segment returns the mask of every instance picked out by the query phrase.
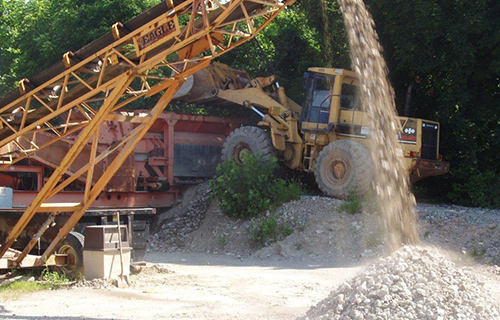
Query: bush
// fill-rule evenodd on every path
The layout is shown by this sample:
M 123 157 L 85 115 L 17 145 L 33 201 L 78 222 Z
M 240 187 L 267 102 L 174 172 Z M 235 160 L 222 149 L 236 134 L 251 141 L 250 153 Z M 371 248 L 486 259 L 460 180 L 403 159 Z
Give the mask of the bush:
M 363 208 L 363 203 L 361 197 L 354 193 L 351 193 L 345 201 L 338 208 L 339 212 L 347 212 L 348 214 L 352 214 L 361 213 Z
M 250 153 L 243 155 L 243 162 L 231 161 L 222 163 L 217 166 L 218 177 L 211 181 L 210 185 L 214 192 L 215 197 L 220 201 L 221 209 L 227 216 L 244 218 L 255 216 L 267 210 L 272 207 L 277 207 L 283 203 L 292 200 L 300 198 L 301 192 L 301 186 L 298 182 L 288 183 L 282 179 L 278 179 L 274 177 L 274 172 L 278 167 L 277 159 L 273 157 L 265 160 L 260 156 L 255 156 Z
M 30 272 L 19 280 L 12 282 L 4 283 L 0 284 L 0 292 L 7 292 L 11 296 L 17 296 L 15 295 L 30 293 L 43 290 L 54 290 L 59 289 L 70 282 L 68 278 L 63 274 L 61 274 L 46 267 L 47 268 L 43 269 L 37 281 L 31 280 L 24 280 L 33 277 L 38 277 Z
M 250 230 L 251 240 L 256 246 L 261 247 L 269 246 L 268 245 L 277 241 L 282 240 L 287 236 L 292 234 L 293 230 L 292 226 L 285 223 L 280 222 L 277 214 L 273 214 L 259 220 L 253 221 Z
M 274 187 L 275 191 L 272 205 L 271 208 L 276 208 L 285 203 L 294 200 L 300 199 L 302 193 L 303 185 L 299 181 L 295 180 L 290 181 L 286 181 L 282 179 L 276 179 L 274 182 Z
M 52 271 L 47 266 L 42 272 L 40 279 L 45 282 L 45 286 L 50 289 L 54 290 L 59 289 L 66 284 L 70 282 L 68 278 L 63 274 L 56 271 Z
M 30 293 L 47 289 L 47 286 L 34 281 L 27 281 L 23 280 L 21 281 L 16 281 L 5 284 L 4 283 L 0 284 L 0 293 L 5 292 L 7 293 L 9 297 L 14 297 L 18 295 L 23 294 Z

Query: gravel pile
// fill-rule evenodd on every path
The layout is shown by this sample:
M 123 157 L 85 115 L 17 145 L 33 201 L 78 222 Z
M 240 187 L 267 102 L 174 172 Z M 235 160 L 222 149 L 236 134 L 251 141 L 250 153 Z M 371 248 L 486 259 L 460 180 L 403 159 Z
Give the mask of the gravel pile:
M 390 256 L 380 259 L 369 267 L 364 273 L 347 282 L 333 292 L 324 300 L 307 312 L 305 319 L 368 319 L 372 320 L 395 319 L 427 319 L 432 320 L 457 319 L 500 320 L 500 312 L 493 299 L 485 296 L 484 282 L 481 277 L 476 275 L 469 270 L 459 267 L 447 260 L 434 249 L 414 247 L 404 247 Z
M 261 249 L 251 245 L 249 231 L 258 218 L 248 220 L 230 218 L 224 215 L 216 202 L 210 202 L 210 186 L 206 183 L 187 190 L 184 195 L 182 203 L 160 216 L 157 231 L 150 237 L 148 250 L 164 252 L 184 251 L 220 254 L 242 257 L 251 256 L 264 259 L 271 258 L 300 260 L 320 263 L 324 262 L 340 266 L 357 265 L 361 262 L 385 255 L 384 244 L 384 231 L 378 215 L 367 212 L 353 215 L 338 210 L 343 201 L 320 196 L 304 196 L 299 200 L 288 202 L 276 210 L 280 223 L 293 226 L 295 232 L 283 240 Z M 418 229 L 422 242 L 427 245 L 437 246 L 457 254 L 456 258 L 473 259 L 477 262 L 489 265 L 500 265 L 500 210 L 492 210 L 445 205 L 418 204 L 417 208 L 418 218 Z
M 344 201 L 320 196 L 303 196 L 301 199 L 287 203 L 277 210 L 282 220 L 294 222 L 294 233 L 283 240 L 255 252 L 254 256 L 261 258 L 275 257 L 319 263 L 326 263 L 338 266 L 350 266 L 359 264 L 360 260 L 373 258 L 377 254 L 383 254 L 383 229 L 379 217 L 373 214 L 349 214 L 340 208 Z
M 175 246 L 170 247 L 171 250 L 193 252 L 199 252 L 228 255 L 229 256 L 246 257 L 255 253 L 259 248 L 255 246 L 251 239 L 251 229 L 262 220 L 267 218 L 270 214 L 276 214 L 278 223 L 288 226 L 299 232 L 305 228 L 309 216 L 313 214 L 315 209 L 322 208 L 316 212 L 326 209 L 328 215 L 335 207 L 334 203 L 340 203 L 340 201 L 328 198 L 320 197 L 303 197 L 302 199 L 288 203 L 279 208 L 276 213 L 267 212 L 267 214 L 249 219 L 241 219 L 229 217 L 222 213 L 220 207 L 216 201 L 212 202 L 204 212 L 198 214 L 203 215 L 203 220 L 199 228 L 188 234 L 183 236 L 184 242 L 175 244 Z M 315 206 L 311 206 L 314 202 Z
M 159 218 L 157 232 L 150 237 L 148 249 L 152 251 L 171 252 L 184 245 L 186 236 L 199 228 L 202 222 L 210 203 L 210 192 L 209 183 L 207 182 L 192 188 L 184 193 L 182 204 L 163 214 Z
M 342 201 L 325 197 L 315 196 L 304 196 L 300 199 L 284 204 L 273 213 L 269 212 L 261 216 L 250 219 L 236 219 L 225 216 L 216 202 L 212 202 L 206 211 L 198 213 L 203 216 L 203 220 L 199 228 L 188 234 L 178 235 L 170 235 L 175 239 L 183 241 L 173 242 L 171 238 L 169 247 L 156 242 L 166 235 L 163 229 L 154 239 L 152 244 L 157 251 L 182 251 L 221 254 L 243 258 L 251 256 L 261 259 L 283 259 L 322 263 L 347 266 L 357 264 L 362 257 L 373 257 L 381 248 L 381 229 L 375 215 L 353 215 L 338 211 Z M 262 219 L 266 219 L 270 215 L 276 215 L 278 223 L 293 228 L 294 233 L 282 240 L 261 249 L 252 242 L 251 231 Z
M 420 234 L 422 241 L 442 248 L 460 253 L 466 256 L 472 257 L 477 261 L 485 264 L 494 265 L 500 265 L 500 210 L 494 210 L 456 206 L 444 205 L 439 205 L 419 204 L 417 208 L 419 215 Z
M 139 274 L 146 275 L 165 274 L 170 274 L 175 273 L 175 272 L 167 268 L 166 266 L 157 264 L 152 264 L 154 265 L 149 265 L 141 268 Z

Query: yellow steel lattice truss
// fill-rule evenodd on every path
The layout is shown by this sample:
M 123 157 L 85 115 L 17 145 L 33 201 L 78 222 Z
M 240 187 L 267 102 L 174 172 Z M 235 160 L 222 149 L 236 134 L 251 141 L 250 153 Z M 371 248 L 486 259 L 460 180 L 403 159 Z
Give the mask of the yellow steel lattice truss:
M 58 245 L 69 233 L 171 100 L 186 77 L 206 67 L 210 61 L 251 39 L 265 27 L 278 13 L 296 0 L 234 0 L 228 1 L 206 0 L 170 0 L 158 5 L 125 24 L 114 24 L 111 32 L 75 53 L 67 52 L 59 63 L 30 80 L 25 79 L 19 82 L 19 92 L 12 92 L 0 100 L 0 150 L 8 150 L 0 154 L 1 160 L 10 159 L 0 163 L 0 170 L 70 135 L 78 137 L 64 158 L 4 241 L 0 249 L 0 257 L 3 257 L 37 212 L 51 212 L 53 216 L 61 212 L 72 212 L 71 217 L 42 255 L 33 264 L 37 266 L 43 265 Z M 135 100 L 156 95 L 161 96 L 149 113 L 140 119 L 141 124 L 122 139 L 98 154 L 97 147 L 100 126 L 103 121 L 124 118 L 119 111 L 126 110 Z M 51 204 L 47 201 L 77 179 L 85 180 L 85 191 L 80 203 Z M 73 162 L 88 144 L 91 151 L 87 165 L 71 170 Z M 23 260 L 36 243 L 36 238 L 27 247 L 10 261 L 12 266 L 23 266 Z M 100 177 L 94 176 L 94 166 L 113 153 L 112 162 Z M 37 136 L 45 132 L 51 132 L 55 138 L 50 140 L 37 140 Z

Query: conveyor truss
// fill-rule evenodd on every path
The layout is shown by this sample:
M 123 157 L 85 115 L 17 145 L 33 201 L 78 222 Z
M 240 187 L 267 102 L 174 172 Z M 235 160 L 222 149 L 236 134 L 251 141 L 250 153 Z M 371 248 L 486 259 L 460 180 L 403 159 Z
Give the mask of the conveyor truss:
M 112 26 L 112 31 L 74 53 L 67 52 L 61 61 L 33 78 L 20 80 L 18 89 L 0 99 L 0 148 L 9 144 L 11 153 L 1 154 L 0 170 L 17 162 L 50 145 L 71 135 L 77 135 L 75 142 L 0 246 L 0 256 L 7 260 L 6 267 L 31 267 L 64 263 L 64 256 L 53 255 L 57 246 L 69 233 L 171 100 L 182 84 L 185 78 L 206 67 L 211 61 L 251 39 L 257 34 L 287 6 L 293 4 L 294 0 L 169 0 L 163 2 L 124 24 L 118 23 Z M 100 124 L 109 120 L 132 121 L 141 124 L 103 152 L 97 153 Z M 59 230 L 58 234 L 41 256 L 28 255 L 53 217 L 62 212 L 71 212 L 71 217 Z M 21 252 L 9 249 L 34 216 L 41 212 L 50 212 L 49 219 Z M 77 179 L 85 181 L 85 191 L 80 202 L 72 203 L 54 203 L 47 201 Z M 130 110 L 135 100 L 159 96 L 150 112 L 141 117 L 129 117 L 121 111 Z M 68 174 L 70 166 L 87 144 L 91 145 L 88 163 L 75 172 Z M 108 156 L 112 156 L 112 162 L 99 178 L 94 175 L 94 166 Z M 56 135 L 55 139 L 38 143 L 36 137 L 45 131 Z

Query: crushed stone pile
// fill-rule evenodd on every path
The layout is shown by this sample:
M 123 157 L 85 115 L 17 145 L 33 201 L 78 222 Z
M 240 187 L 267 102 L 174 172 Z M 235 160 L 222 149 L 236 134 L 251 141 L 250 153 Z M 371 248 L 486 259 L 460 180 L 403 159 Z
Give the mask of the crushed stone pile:
M 484 282 L 479 276 L 468 270 L 457 266 L 448 260 L 436 250 L 431 248 L 413 247 L 405 246 L 391 255 L 380 259 L 369 267 L 367 271 L 345 283 L 317 305 L 309 310 L 303 320 L 322 319 L 354 319 L 359 320 L 412 319 L 427 319 L 432 320 L 459 319 L 496 320 L 500 319 L 500 312 L 493 298 L 485 296 Z
M 161 215 L 158 224 L 158 231 L 151 236 L 149 240 L 148 250 L 152 251 L 169 252 L 175 251 L 179 247 L 184 246 L 185 239 L 187 235 L 200 227 L 210 203 L 210 192 L 209 183 L 207 182 L 192 188 L 184 193 L 183 202 L 181 205 Z
M 452 250 L 474 258 L 476 260 L 484 264 L 500 266 L 500 210 L 494 210 L 482 208 L 474 208 L 451 205 L 439 205 L 419 204 L 417 208 L 419 212 L 419 221 L 421 232 L 421 237 L 424 243 L 428 243 L 442 248 L 446 250 Z
M 159 220 L 149 239 L 148 252 L 199 252 L 221 254 L 245 258 L 251 256 L 261 259 L 273 258 L 331 264 L 341 266 L 358 265 L 360 261 L 370 260 L 387 254 L 384 248 L 384 233 L 380 217 L 368 208 L 361 214 L 349 214 L 339 209 L 343 201 L 316 195 L 305 195 L 278 208 L 275 213 L 279 216 L 279 222 L 293 227 L 294 233 L 282 240 L 260 249 L 250 242 L 250 229 L 261 217 L 249 219 L 234 219 L 223 214 L 217 201 L 211 201 L 209 184 L 190 187 L 183 195 L 183 200 L 170 210 L 159 215 Z M 448 251 L 455 252 L 460 260 L 472 260 L 488 265 L 500 265 L 500 210 L 492 210 L 444 205 L 419 204 L 417 208 L 420 237 L 425 245 L 436 246 Z

